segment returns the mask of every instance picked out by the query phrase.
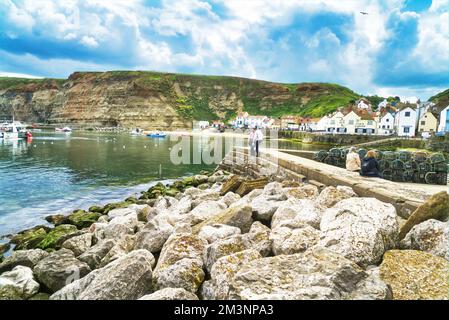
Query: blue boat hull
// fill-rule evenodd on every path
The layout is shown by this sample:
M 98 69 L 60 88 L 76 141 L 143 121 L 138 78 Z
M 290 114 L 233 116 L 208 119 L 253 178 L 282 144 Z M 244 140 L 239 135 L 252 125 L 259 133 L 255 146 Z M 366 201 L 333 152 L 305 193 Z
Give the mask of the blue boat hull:
M 162 138 L 166 137 L 166 134 L 147 134 L 148 137 L 155 138 Z

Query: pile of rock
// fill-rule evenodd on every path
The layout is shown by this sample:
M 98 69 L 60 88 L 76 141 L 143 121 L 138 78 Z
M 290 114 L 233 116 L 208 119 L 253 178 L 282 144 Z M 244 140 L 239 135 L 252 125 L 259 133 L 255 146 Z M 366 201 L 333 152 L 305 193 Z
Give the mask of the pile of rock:
M 89 212 L 78 212 L 72 219 L 59 217 L 56 228 L 38 227 L 14 237 L 21 247 L 0 264 L 0 299 L 193 299 L 446 299 L 449 287 L 446 279 L 448 267 L 448 212 L 431 216 L 410 217 L 417 224 L 400 226 L 394 206 L 372 198 L 359 198 L 350 187 L 327 187 L 320 191 L 316 186 L 302 183 L 270 182 L 260 189 L 245 190 L 245 195 L 241 196 L 229 190 L 230 183 L 223 185 L 227 180 L 243 182 L 244 177 L 231 177 L 225 172 L 217 171 L 212 174 L 196 176 L 176 182 L 169 186 L 157 185 L 144 193 L 140 200 L 126 201 L 115 206 L 90 208 Z M 448 201 L 447 194 L 437 196 L 432 201 Z M 79 216 L 87 217 L 85 224 L 74 218 Z

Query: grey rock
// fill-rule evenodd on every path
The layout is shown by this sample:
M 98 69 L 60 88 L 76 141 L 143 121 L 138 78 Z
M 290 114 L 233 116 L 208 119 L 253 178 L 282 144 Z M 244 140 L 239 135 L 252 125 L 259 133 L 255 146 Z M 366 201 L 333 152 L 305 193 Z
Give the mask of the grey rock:
M 28 267 L 18 265 L 12 271 L 4 272 L 0 277 L 0 300 L 14 300 L 27 299 L 29 298 L 38 292 L 40 287 L 39 283 L 35 281 L 33 275 L 33 271 Z
M 148 295 L 146 295 L 138 299 L 139 300 L 198 300 L 198 297 L 194 294 L 184 289 L 180 288 L 165 288 Z

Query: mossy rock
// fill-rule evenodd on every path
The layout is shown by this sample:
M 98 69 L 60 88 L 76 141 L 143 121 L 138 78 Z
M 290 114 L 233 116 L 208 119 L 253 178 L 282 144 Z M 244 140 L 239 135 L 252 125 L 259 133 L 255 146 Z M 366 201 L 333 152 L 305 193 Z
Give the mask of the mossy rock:
M 447 221 L 449 218 L 449 193 L 443 191 L 436 194 L 431 197 L 423 204 L 414 211 L 400 230 L 399 237 L 401 241 L 414 226 L 423 222 L 430 219 L 434 219 L 442 221 Z
M 6 252 L 10 249 L 10 244 L 6 243 L 0 243 L 0 255 L 1 255 Z
M 138 199 L 134 197 L 129 197 L 125 199 L 125 202 L 130 203 L 128 204 L 133 204 L 137 203 Z
M 185 186 L 192 186 L 196 187 L 198 184 L 197 179 L 196 181 L 194 177 L 187 177 L 183 179 L 182 182 Z
M 73 225 L 80 229 L 86 228 L 91 226 L 92 224 L 96 222 L 101 215 L 100 213 L 92 212 L 87 212 L 83 210 L 78 210 L 76 211 L 75 211 L 67 217 L 68 223 Z
M 172 197 L 175 197 L 180 191 L 174 188 L 169 188 L 171 189 L 167 189 L 164 194 L 164 195 Z
M 104 208 L 103 213 L 104 215 L 108 214 L 108 212 L 114 209 L 120 208 L 124 208 L 130 205 L 131 203 L 124 201 L 120 202 L 107 204 Z
M 50 294 L 46 293 L 38 293 L 36 294 L 27 300 L 49 300 L 50 296 Z
M 57 214 L 55 215 L 50 215 L 46 217 L 45 218 L 46 221 L 56 226 L 63 224 L 67 224 L 68 222 L 68 217 L 62 214 Z
M 201 190 L 205 190 L 210 188 L 211 187 L 210 184 L 206 183 L 203 183 L 199 185 L 198 186 L 197 188 Z
M 186 187 L 186 186 L 183 182 L 182 180 L 178 180 L 174 182 L 171 186 L 171 187 L 176 189 L 182 192 Z
M 20 250 L 33 249 L 46 237 L 47 233 L 51 229 L 45 226 L 38 226 L 33 228 L 23 231 L 15 235 L 11 239 L 11 243 L 16 244 L 13 250 Z
M 38 248 L 43 250 L 56 248 L 60 239 L 65 236 L 74 233 L 78 231 L 76 227 L 77 226 L 64 224 L 56 227 L 46 234 L 44 238 L 37 244 L 35 248 Z
M 103 214 L 104 210 L 104 208 L 99 206 L 92 206 L 87 210 L 90 212 L 96 213 Z

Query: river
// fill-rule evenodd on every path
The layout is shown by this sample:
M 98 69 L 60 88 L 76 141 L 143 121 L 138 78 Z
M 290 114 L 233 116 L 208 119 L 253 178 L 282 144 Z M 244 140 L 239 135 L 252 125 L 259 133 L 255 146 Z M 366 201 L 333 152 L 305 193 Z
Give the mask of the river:
M 61 213 L 66 214 L 78 208 L 86 209 L 92 205 L 102 205 L 116 201 L 120 201 L 129 196 L 139 196 L 141 191 L 146 190 L 157 181 L 173 179 L 193 174 L 198 174 L 202 170 L 213 170 L 217 164 L 201 162 L 174 164 L 170 155 L 179 143 L 170 138 L 154 139 L 143 136 L 133 136 L 125 134 L 74 131 L 70 134 L 50 132 L 34 132 L 32 141 L 0 141 L 0 236 L 16 232 L 38 224 L 46 224 L 44 217 L 50 214 Z M 190 157 L 199 152 L 209 152 L 211 144 L 207 139 L 203 138 L 190 143 Z M 320 147 L 289 142 L 278 141 L 278 148 L 283 149 L 319 149 Z

